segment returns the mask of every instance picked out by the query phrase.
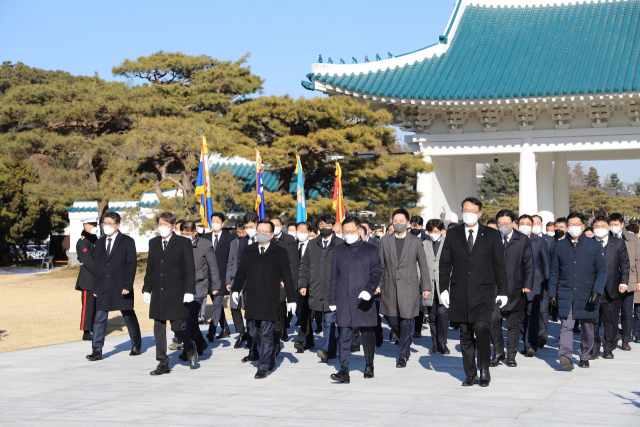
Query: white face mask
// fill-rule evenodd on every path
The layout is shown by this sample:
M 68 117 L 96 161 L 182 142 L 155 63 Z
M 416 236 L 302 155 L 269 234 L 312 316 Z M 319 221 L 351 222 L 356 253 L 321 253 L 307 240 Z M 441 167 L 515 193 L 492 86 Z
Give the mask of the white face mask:
M 274 235 L 278 235 L 282 232 L 282 228 L 277 226 L 275 227 L 274 228 Z
M 297 233 L 297 237 L 300 242 L 303 242 L 307 240 L 309 236 L 309 234 L 307 233 Z
M 430 233 L 429 235 L 432 241 L 436 242 L 440 239 L 442 235 L 439 233 Z
M 256 234 L 256 229 L 245 229 L 245 230 L 247 233 L 248 237 L 252 239 Z
M 203 234 L 204 232 L 204 228 L 202 227 L 198 227 L 197 229 L 197 233 L 199 234 Z
M 180 236 L 182 235 L 180 231 L 176 230 L 177 231 L 174 231 L 175 234 L 179 236 Z
M 98 233 L 98 227 L 95 227 L 91 229 L 90 234 L 95 235 L 99 234 Z
M 295 231 L 289 231 L 288 234 L 293 237 L 297 237 L 297 232 Z
M 171 233 L 171 228 L 163 226 L 159 226 L 158 229 L 158 231 L 161 237 L 165 238 L 169 236 Z
M 547 232 L 546 234 L 551 237 L 555 237 L 555 232 L 551 231 L 552 232 Z
M 618 235 L 620 234 L 622 230 L 621 227 L 617 226 L 613 226 L 609 228 L 614 235 Z
M 349 234 L 345 236 L 344 237 L 344 241 L 348 244 L 352 244 L 358 241 L 359 237 L 359 235 L 355 235 Z
M 478 221 L 478 214 L 468 212 L 462 214 L 463 221 L 467 226 L 471 226 L 475 225 Z
M 594 229 L 594 232 L 595 236 L 601 239 L 602 239 L 609 234 L 608 230 L 600 228 L 596 229 Z
M 519 227 L 519 231 L 524 234 L 527 235 L 529 235 L 532 231 L 532 227 L 530 226 L 524 225 L 520 225 Z
M 568 232 L 571 237 L 575 238 L 581 235 L 582 231 L 582 227 L 580 226 L 569 226 L 568 228 Z
M 532 229 L 532 232 L 537 235 L 541 234 L 542 232 L 542 227 L 540 226 L 534 225 Z
M 338 238 L 342 239 L 343 237 L 343 235 L 338 233 L 337 233 L 334 235 Z
M 115 230 L 113 227 L 104 225 L 106 226 L 103 226 L 103 230 L 106 236 L 108 236 L 112 235 L 115 231 Z

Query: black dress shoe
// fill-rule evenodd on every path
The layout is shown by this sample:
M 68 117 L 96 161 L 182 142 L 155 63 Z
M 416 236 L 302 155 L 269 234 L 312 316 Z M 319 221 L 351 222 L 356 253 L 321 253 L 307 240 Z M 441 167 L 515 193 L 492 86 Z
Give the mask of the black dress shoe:
M 92 341 L 92 332 L 90 331 L 84 331 L 82 338 L 83 341 Z
M 141 354 L 141 350 L 140 347 L 134 346 L 133 346 L 131 351 L 129 355 L 130 356 L 139 356 Z
M 582 368 L 588 368 L 590 367 L 589 362 L 589 360 L 584 360 L 586 361 L 581 360 L 579 364 L 579 367 Z
M 318 324 L 315 330 L 315 333 L 319 334 L 323 332 L 323 328 L 322 328 L 321 324 Z
M 439 346 L 438 350 L 441 354 L 448 355 L 450 354 L 450 352 L 448 348 L 445 344 L 443 344 Z
M 250 351 L 248 355 L 243 358 L 241 362 L 246 363 L 259 360 L 259 355 L 258 351 Z
M 201 344 L 197 345 L 197 350 L 198 356 L 202 356 L 203 355 L 205 350 L 208 348 L 208 344 L 207 343 L 203 341 Z
M 313 341 L 307 341 L 304 346 L 304 349 L 307 350 L 315 348 L 315 342 Z
M 574 369 L 574 365 L 572 360 L 568 357 L 564 356 L 560 356 L 559 360 L 561 365 L 566 369 L 570 371 Z
M 530 348 L 527 349 L 524 355 L 526 356 L 524 357 L 534 357 L 536 353 L 536 350 L 530 347 Z
M 600 356 L 600 351 L 598 350 L 594 351 L 591 351 L 589 355 L 589 360 L 595 360 L 599 358 Z
M 304 353 L 304 347 L 302 343 L 298 342 L 297 341 L 294 345 L 294 349 L 295 348 L 297 353 Z
M 267 372 L 260 370 L 258 370 L 255 375 L 254 378 L 257 379 L 262 379 L 267 378 L 268 375 Z
M 190 368 L 194 368 L 198 363 L 198 352 L 197 347 L 194 341 L 191 341 L 192 346 L 191 347 L 187 352 L 188 361 L 189 361 Z
M 384 338 L 382 332 L 380 332 L 376 334 L 375 339 L 376 339 L 375 344 L 377 348 L 381 347 L 384 341 Z
M 544 348 L 547 343 L 547 339 L 543 337 L 540 337 L 538 341 L 538 348 Z
M 396 367 L 399 368 L 405 368 L 407 363 L 407 360 L 404 358 L 399 358 L 396 364 Z
M 359 344 L 357 345 L 352 345 L 350 349 L 351 353 L 355 353 L 360 352 L 361 348 Z
M 517 362 L 513 359 L 511 359 L 506 361 L 506 366 L 511 367 L 517 367 Z
M 329 357 L 327 353 L 324 349 L 319 349 L 316 354 L 320 358 L 323 363 L 328 363 Z
M 486 369 L 481 369 L 480 371 L 480 375 L 478 381 L 479 386 L 482 387 L 488 387 L 490 383 L 491 379 L 490 373 L 488 368 Z
M 438 353 L 439 351 L 438 347 L 434 345 L 430 350 L 429 348 L 429 353 Z
M 502 361 L 506 359 L 506 358 L 505 354 L 500 354 L 502 355 L 492 357 L 490 361 L 490 367 L 497 367 L 500 363 Z
M 478 377 L 476 376 L 471 377 L 467 376 L 465 380 L 462 382 L 462 386 L 467 387 L 473 386 L 474 384 L 478 384 Z
M 207 340 L 212 343 L 213 341 L 214 343 L 214 332 L 209 331 L 206 335 Z
M 573 329 L 573 333 L 576 334 L 581 334 L 581 329 L 577 326 L 576 325 Z
M 392 330 L 389 335 L 389 341 L 395 341 L 397 337 L 395 333 Z
M 395 339 L 397 340 L 394 342 L 394 345 L 399 345 L 399 339 Z
M 612 352 L 604 352 L 603 355 L 603 359 L 614 359 L 614 356 Z
M 92 354 L 86 356 L 86 359 L 90 361 L 95 361 L 102 360 L 102 353 L 94 350 L 92 353 Z
M 364 378 L 367 379 L 374 378 L 374 369 L 373 365 L 366 365 L 364 373 Z
M 285 330 L 284 329 L 280 338 L 281 341 L 286 342 L 288 339 L 289 338 L 286 329 Z
M 342 368 L 339 372 L 330 375 L 330 378 L 335 381 L 345 384 L 349 384 L 350 382 L 350 377 L 349 373 L 346 369 Z
M 156 376 L 162 375 L 164 374 L 168 374 L 171 372 L 169 366 L 165 364 L 161 363 L 159 363 L 155 370 L 151 371 L 149 375 Z
M 183 349 L 183 352 L 177 357 L 181 360 L 184 361 L 188 361 L 188 357 L 186 352 Z
M 235 344 L 234 345 L 234 349 L 239 349 L 245 346 L 243 345 L 246 340 L 246 335 L 244 334 L 240 334 L 237 339 Z

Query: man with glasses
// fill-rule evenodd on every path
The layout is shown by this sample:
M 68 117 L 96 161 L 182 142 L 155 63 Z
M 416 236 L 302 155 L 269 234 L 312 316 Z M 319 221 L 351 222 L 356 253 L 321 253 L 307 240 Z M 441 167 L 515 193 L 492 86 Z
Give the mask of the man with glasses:
M 134 297 L 133 288 L 137 265 L 137 255 L 134 239 L 119 232 L 121 219 L 119 214 L 109 210 L 104 216 L 102 224 L 103 236 L 96 242 L 95 251 L 93 292 L 96 299 L 96 313 L 94 323 L 92 347 L 94 352 L 86 357 L 90 361 L 101 360 L 106 332 L 109 311 L 120 311 L 127 327 L 130 336 L 132 347 L 130 356 L 140 355 L 141 347 L 141 334 L 138 320 L 134 310 Z

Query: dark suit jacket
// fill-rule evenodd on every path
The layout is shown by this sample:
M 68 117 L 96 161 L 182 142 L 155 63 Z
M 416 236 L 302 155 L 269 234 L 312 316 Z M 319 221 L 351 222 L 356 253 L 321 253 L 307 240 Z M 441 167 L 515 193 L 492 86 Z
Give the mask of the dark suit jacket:
M 83 230 L 81 236 L 76 245 L 76 251 L 78 260 L 81 264 L 75 288 L 77 290 L 86 290 L 91 291 L 93 288 L 94 260 L 94 248 L 97 237 Z
M 543 233 L 542 236 L 538 236 L 538 237 L 543 239 L 545 242 L 548 249 L 548 259 L 551 260 L 551 257 L 553 253 L 554 246 L 557 240 L 555 237 L 549 236 Z
M 274 237 L 273 241 L 280 247 L 287 250 L 292 276 L 296 289 L 298 286 L 299 268 L 300 264 L 298 253 L 297 239 L 286 233 L 282 232 L 280 236 L 277 240 Z M 286 301 L 287 297 L 286 289 L 281 288 L 280 295 L 280 301 Z
M 134 239 L 119 232 L 114 240 L 109 257 L 106 252 L 107 236 L 103 236 L 96 242 L 95 251 L 93 292 L 96 296 L 96 311 L 134 310 L 134 298 L 133 287 L 137 265 L 137 256 Z M 126 295 L 121 295 L 124 289 L 130 292 Z
M 534 263 L 534 278 L 532 291 L 526 294 L 527 299 L 530 301 L 542 300 L 544 291 L 548 288 L 548 283 L 550 264 L 548 253 L 548 247 L 546 241 L 542 238 L 534 234 L 531 234 L 530 239 Z
M 518 311 L 525 308 L 526 300 L 526 295 L 522 288 L 533 289 L 534 275 L 534 261 L 531 247 L 531 243 L 528 237 L 513 229 L 511 237 L 504 251 L 508 280 L 508 301 L 506 306 L 502 307 L 502 311 L 509 312 Z
M 449 291 L 450 297 L 449 320 L 457 322 L 491 322 L 496 296 L 496 287 L 499 295 L 508 295 L 508 282 L 502 243 L 498 231 L 480 224 L 471 254 L 468 249 L 464 225 L 457 226 L 448 230 L 440 258 L 440 277 L 439 284 L 441 293 L 445 290 Z
M 226 283 L 224 283 L 226 276 L 226 272 L 230 249 L 230 244 L 234 239 L 229 232 L 222 230 L 217 247 L 216 246 L 215 254 L 217 262 L 219 277 L 223 279 L 220 283 L 219 295 L 228 295 L 228 291 L 226 289 Z M 202 235 L 202 239 L 207 240 L 213 247 L 213 233 L 206 233 Z
M 621 296 L 618 289 L 620 284 L 628 284 L 629 280 L 630 262 L 625 241 L 610 234 L 608 239 L 607 246 L 605 250 L 605 256 L 607 264 L 607 278 L 605 286 L 605 291 L 612 300 Z M 596 241 L 601 244 L 599 240 Z
M 326 250 L 323 250 L 323 240 L 321 236 L 309 241 L 309 245 L 306 250 L 301 261 L 299 281 L 299 288 L 307 288 L 310 309 L 325 313 L 329 311 L 329 285 L 331 274 L 331 268 L 333 252 L 336 245 L 343 243 L 343 240 L 335 236 L 334 234 Z
M 166 250 L 163 250 L 162 237 L 155 237 L 149 240 L 149 253 L 144 281 L 143 292 L 151 292 L 151 301 L 149 315 L 150 319 L 163 320 L 179 320 L 187 318 L 189 312 L 188 305 L 183 302 L 185 293 L 196 294 L 196 276 L 193 250 L 191 240 L 174 234 L 169 240 Z
M 250 244 L 244 249 L 232 287 L 232 292 L 240 292 L 245 283 L 245 319 L 250 320 L 262 320 L 275 322 L 278 317 L 278 309 L 280 298 L 280 282 L 284 282 L 286 295 L 290 302 L 296 302 L 296 291 L 291 272 L 288 251 L 272 242 L 263 256 L 260 255 L 258 244 Z

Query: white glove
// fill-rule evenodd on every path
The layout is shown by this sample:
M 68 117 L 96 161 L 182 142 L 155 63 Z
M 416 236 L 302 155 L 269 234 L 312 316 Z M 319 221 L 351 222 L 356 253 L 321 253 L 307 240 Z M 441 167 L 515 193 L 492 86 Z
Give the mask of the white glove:
M 144 292 L 143 295 L 143 299 L 145 303 L 150 304 L 151 294 L 148 292 Z
M 231 298 L 234 304 L 237 305 L 239 301 L 239 293 L 237 292 L 233 292 L 231 296 Z
M 330 305 L 329 308 L 331 312 L 335 312 L 337 308 L 335 305 Z
M 440 302 L 444 307 L 448 309 L 450 304 L 449 292 L 446 290 L 441 293 L 439 298 Z
M 365 301 L 369 301 L 371 298 L 371 294 L 366 291 L 362 291 L 359 295 L 358 298 L 360 298 Z
M 288 312 L 294 314 L 295 314 L 297 307 L 297 303 L 293 302 L 288 304 Z
M 183 302 L 185 303 L 189 303 L 193 301 L 194 301 L 194 295 L 190 293 L 185 293 L 184 296 Z
M 500 307 L 505 307 L 508 301 L 508 297 L 506 296 L 497 296 L 496 299 L 496 303 L 498 303 Z

